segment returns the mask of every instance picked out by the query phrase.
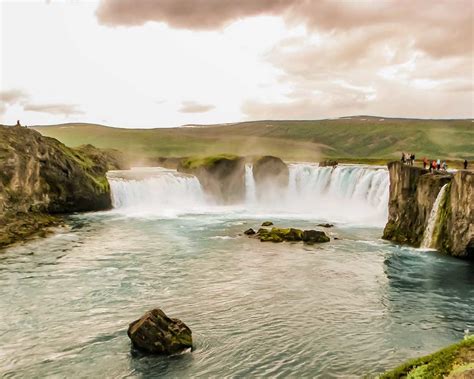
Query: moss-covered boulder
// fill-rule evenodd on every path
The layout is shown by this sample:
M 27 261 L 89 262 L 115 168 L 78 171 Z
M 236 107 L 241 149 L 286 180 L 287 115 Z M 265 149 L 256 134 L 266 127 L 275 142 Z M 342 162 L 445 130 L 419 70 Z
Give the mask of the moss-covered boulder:
M 330 242 L 330 238 L 322 231 L 312 230 L 305 230 L 302 235 L 302 239 L 305 243 L 309 244 L 320 243 Z
M 169 318 L 161 309 L 154 309 L 147 312 L 139 319 L 130 324 L 127 333 L 132 342 L 134 348 L 143 352 L 153 354 L 162 354 L 167 355 L 179 353 L 184 350 L 192 348 L 192 331 L 181 320 Z
M 272 156 L 263 156 L 256 160 L 253 165 L 253 175 L 255 183 L 257 197 L 261 198 L 269 194 L 272 194 L 276 196 L 280 196 L 284 194 L 288 186 L 289 178 L 289 171 L 288 167 L 280 158 Z
M 181 160 L 177 168 L 179 172 L 195 175 L 198 179 L 205 192 L 212 196 L 217 202 L 227 204 L 235 203 L 243 201 L 245 197 L 245 158 L 237 156 L 224 154 L 214 156 L 185 158 Z
M 419 358 L 411 360 L 394 369 L 382 374 L 379 378 L 383 379 L 420 378 L 440 379 L 447 378 L 455 379 L 468 378 L 474 378 L 474 336 L 471 336 L 456 344 L 452 345 L 432 354 Z
M 266 227 L 274 225 L 273 224 L 273 222 L 269 221 L 264 221 L 262 224 L 262 226 Z
M 330 241 L 329 237 L 322 231 L 308 230 L 302 231 L 304 230 L 293 228 L 281 228 L 273 227 L 272 229 L 260 228 L 255 236 L 262 242 L 281 242 L 285 241 L 294 242 L 302 241 L 309 244 L 326 242 Z

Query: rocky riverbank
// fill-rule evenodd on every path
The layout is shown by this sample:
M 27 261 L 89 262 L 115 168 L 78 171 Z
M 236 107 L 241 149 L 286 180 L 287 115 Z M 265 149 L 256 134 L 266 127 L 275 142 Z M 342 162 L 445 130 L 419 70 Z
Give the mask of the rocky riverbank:
M 474 173 L 467 171 L 459 171 L 453 174 L 439 172 L 431 173 L 421 168 L 404 165 L 400 162 L 393 162 L 388 165 L 390 180 L 389 217 L 384 230 L 383 238 L 399 243 L 420 247 L 436 199 L 442 187 L 446 185 L 445 193 L 439 204 L 439 208 L 432 237 L 432 247 L 447 254 L 458 257 L 472 259 L 474 254 Z
M 35 235 L 43 235 L 47 233 L 47 228 L 62 223 L 58 215 L 75 212 L 104 210 L 111 207 L 110 187 L 106 177 L 107 170 L 127 168 L 120 152 L 113 150 L 101 150 L 89 145 L 82 146 L 76 149 L 69 148 L 55 139 L 43 136 L 36 131 L 21 127 L 0 126 L 0 248 Z

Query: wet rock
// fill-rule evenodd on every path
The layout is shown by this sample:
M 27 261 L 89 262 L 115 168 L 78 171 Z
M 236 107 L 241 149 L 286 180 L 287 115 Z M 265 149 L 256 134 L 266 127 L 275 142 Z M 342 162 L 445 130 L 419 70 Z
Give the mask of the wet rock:
M 326 228 L 330 228 L 334 226 L 333 224 L 327 223 L 323 223 L 316 225 L 322 227 Z
M 267 197 L 270 195 L 276 198 L 280 198 L 284 195 L 289 183 L 289 168 L 280 158 L 272 156 L 263 156 L 255 161 L 253 165 L 253 175 L 255 182 L 256 190 L 256 194 L 259 199 Z
M 336 167 L 338 165 L 338 161 L 332 160 L 327 160 L 319 162 L 319 167 Z
M 245 197 L 245 159 L 242 157 L 226 154 L 203 157 L 191 157 L 180 160 L 176 171 L 193 175 L 197 177 L 204 191 L 210 195 L 221 204 L 233 204 L 243 201 Z
M 262 223 L 262 227 L 263 226 L 265 227 L 274 225 L 273 222 L 269 221 L 266 221 Z
M 258 230 L 257 235 L 261 242 L 275 242 L 277 243 L 285 241 L 294 242 L 303 241 L 309 244 L 316 243 L 329 242 L 329 237 L 325 233 L 321 231 L 309 230 L 304 231 L 300 229 L 292 228 L 275 228 L 275 227 L 270 230 L 262 228 Z
M 184 350 L 192 347 L 192 332 L 183 322 L 178 319 L 174 319 L 167 317 L 165 313 L 160 309 L 154 309 L 147 312 L 139 319 L 130 324 L 127 333 L 132 342 L 134 348 L 141 351 L 152 354 L 163 354 L 168 355 L 178 353 Z
M 247 229 L 244 233 L 246 235 L 254 235 L 257 233 L 251 228 Z
M 302 235 L 302 239 L 305 243 L 309 244 L 320 243 L 330 242 L 330 238 L 322 231 L 310 230 L 305 230 Z

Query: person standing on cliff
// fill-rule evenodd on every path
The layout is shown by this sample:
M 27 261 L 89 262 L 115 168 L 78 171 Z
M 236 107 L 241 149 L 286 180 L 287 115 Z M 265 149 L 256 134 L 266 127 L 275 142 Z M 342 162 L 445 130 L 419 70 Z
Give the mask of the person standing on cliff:
M 466 158 L 464 161 L 464 169 L 467 170 L 468 166 L 468 162 Z

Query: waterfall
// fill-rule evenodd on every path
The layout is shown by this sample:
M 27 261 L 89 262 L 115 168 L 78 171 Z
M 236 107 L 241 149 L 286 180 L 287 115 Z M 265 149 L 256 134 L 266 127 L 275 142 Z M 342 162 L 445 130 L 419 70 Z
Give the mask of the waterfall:
M 434 234 L 436 225 L 438 221 L 439 215 L 440 204 L 442 203 L 447 187 L 446 183 L 440 190 L 436 198 L 430 213 L 427 226 L 425 230 L 423 235 L 423 239 L 421 244 L 421 248 L 432 248 Z
M 255 181 L 253 175 L 253 170 L 252 165 L 248 164 L 245 167 L 245 178 L 246 196 L 245 196 L 247 205 L 248 204 L 255 204 L 256 202 L 256 190 Z
M 289 188 L 266 188 L 263 196 L 256 197 L 256 184 L 253 177 L 252 165 L 245 165 L 245 182 L 246 194 L 244 203 L 225 207 L 216 205 L 202 190 L 197 178 L 161 168 L 141 169 L 111 173 L 109 179 L 111 186 L 114 208 L 119 212 L 136 215 L 146 214 L 172 217 L 192 213 L 203 213 L 236 212 L 249 217 L 282 217 L 303 218 L 368 225 L 383 226 L 387 219 L 388 205 L 389 178 L 387 169 L 357 166 L 319 167 L 313 164 L 289 164 Z
M 156 169 L 158 170 L 149 170 L 143 175 L 135 176 L 133 171 L 109 175 L 109 180 L 111 188 L 113 207 L 126 213 L 134 215 L 147 214 L 157 214 L 172 217 L 190 211 L 199 211 L 200 207 L 205 204 L 207 200 L 196 177 L 178 174 L 173 170 Z

